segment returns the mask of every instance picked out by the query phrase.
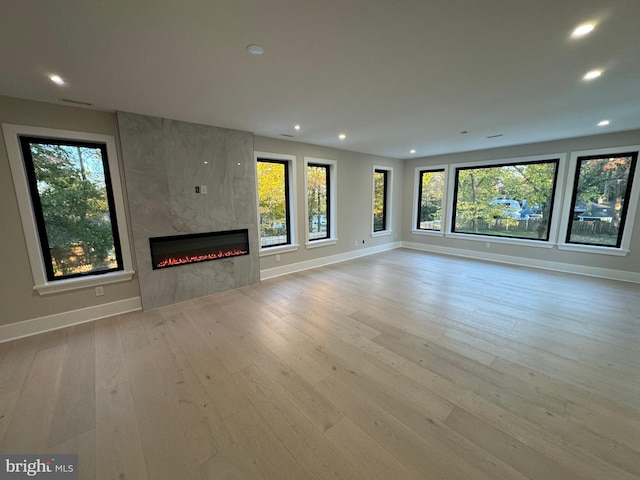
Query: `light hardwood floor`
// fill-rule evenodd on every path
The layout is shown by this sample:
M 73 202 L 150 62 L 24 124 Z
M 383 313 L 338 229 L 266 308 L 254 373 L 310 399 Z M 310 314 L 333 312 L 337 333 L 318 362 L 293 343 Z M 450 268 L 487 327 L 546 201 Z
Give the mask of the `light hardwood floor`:
M 251 286 L 143 313 L 128 314 L 0 345 L 0 453 L 78 453 L 81 479 L 152 480 L 213 479 L 317 479 L 604 480 L 640 479 L 640 286 L 402 250 L 394 251 L 273 279 Z

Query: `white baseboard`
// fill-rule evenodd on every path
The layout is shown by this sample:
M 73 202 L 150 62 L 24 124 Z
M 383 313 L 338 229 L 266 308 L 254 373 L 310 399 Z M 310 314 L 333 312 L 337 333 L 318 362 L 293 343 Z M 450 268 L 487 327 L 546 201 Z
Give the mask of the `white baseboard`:
M 640 275 L 639 273 L 579 265 L 561 263 L 532 259 L 524 257 L 519 257 L 481 252 L 409 242 L 401 242 L 402 247 L 416 250 L 469 258 L 526 267 L 536 268 L 553 271 L 594 277 L 628 282 L 635 283 L 640 283 Z
M 640 283 L 640 273 L 577 265 L 567 264 L 503 255 L 409 242 L 394 242 L 375 247 L 372 247 L 331 256 L 305 261 L 260 271 L 261 280 L 337 263 L 398 248 L 405 248 L 433 253 L 469 258 L 560 272 L 635 283 Z M 141 297 L 134 297 L 128 299 L 14 323 L 0 326 L 0 343 L 100 319 L 142 309 Z
M 0 343 L 71 326 L 137 310 L 141 310 L 142 306 L 140 296 L 118 301 L 61 313 L 0 326 Z
M 475 259 L 526 267 L 536 268 L 564 273 L 574 274 L 633 283 L 640 283 L 640 277 L 639 273 L 579 265 L 560 263 L 527 258 L 481 252 L 403 241 L 346 253 L 282 266 L 261 271 L 261 280 L 328 265 L 398 248 L 406 248 L 428 252 Z
M 395 242 L 353 251 L 344 253 L 286 265 L 269 269 L 261 270 L 260 274 L 261 280 L 263 280 L 310 269 L 337 263 L 394 249 L 401 247 L 400 242 Z

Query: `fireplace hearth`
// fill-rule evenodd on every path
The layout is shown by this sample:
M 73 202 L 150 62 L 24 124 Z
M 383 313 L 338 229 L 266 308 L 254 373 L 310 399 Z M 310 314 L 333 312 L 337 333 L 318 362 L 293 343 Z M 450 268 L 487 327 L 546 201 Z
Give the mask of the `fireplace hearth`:
M 152 266 L 154 270 L 171 267 L 240 256 L 249 254 L 249 242 L 247 229 L 224 231 L 149 238 L 151 253 Z

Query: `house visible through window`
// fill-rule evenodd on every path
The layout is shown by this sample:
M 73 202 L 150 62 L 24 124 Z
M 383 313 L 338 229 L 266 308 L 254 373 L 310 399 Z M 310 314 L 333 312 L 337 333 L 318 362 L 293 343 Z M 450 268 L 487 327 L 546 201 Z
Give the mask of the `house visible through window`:
M 418 203 L 416 225 L 416 229 L 430 231 L 442 231 L 442 221 L 443 203 L 445 180 L 445 169 L 437 169 L 435 170 L 423 170 L 419 171 L 418 186 Z
M 549 241 L 551 218 L 559 159 L 537 161 L 497 164 L 457 168 L 456 172 L 452 219 L 452 232 L 459 233 Z
M 571 204 L 572 211 L 567 232 L 566 243 L 619 248 L 621 245 L 629 208 L 628 201 L 632 187 L 638 152 L 611 155 L 587 156 L 577 158 Z
M 123 264 L 109 170 L 106 145 L 99 143 L 21 136 L 19 140 L 30 192 L 47 279 L 51 281 L 123 270 Z
M 275 160 L 258 158 L 257 165 L 260 233 L 261 247 L 266 248 L 291 244 L 291 225 L 289 171 L 289 162 L 285 160 Z

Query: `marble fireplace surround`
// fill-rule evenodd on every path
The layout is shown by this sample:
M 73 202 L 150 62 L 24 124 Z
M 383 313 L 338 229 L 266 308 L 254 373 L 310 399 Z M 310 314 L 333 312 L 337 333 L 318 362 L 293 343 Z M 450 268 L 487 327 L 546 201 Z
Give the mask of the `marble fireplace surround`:
M 253 155 L 253 138 L 252 133 L 123 112 L 117 112 L 125 178 L 143 308 L 146 310 L 258 282 L 260 274 L 259 270 L 256 177 Z M 246 255 L 153 270 L 152 265 L 149 238 L 241 229 L 249 229 L 249 255 Z M 207 186 L 207 194 L 195 193 L 195 186 Z

